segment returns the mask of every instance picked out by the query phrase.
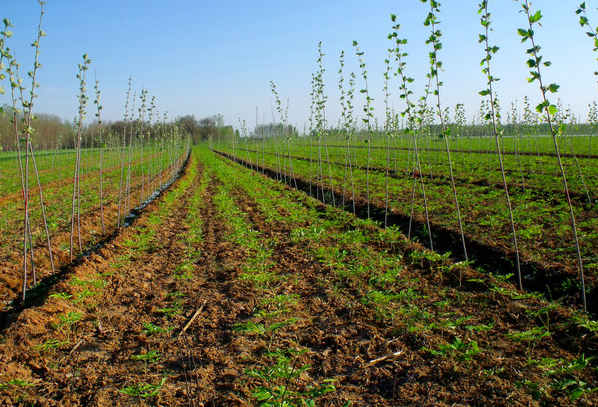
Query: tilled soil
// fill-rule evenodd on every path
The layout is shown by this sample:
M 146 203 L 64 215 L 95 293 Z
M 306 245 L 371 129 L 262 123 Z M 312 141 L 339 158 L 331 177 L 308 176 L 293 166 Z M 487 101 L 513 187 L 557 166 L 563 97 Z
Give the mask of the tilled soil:
M 573 361 L 583 352 L 595 351 L 595 336 L 556 328 L 553 336 L 537 347 L 505 340 L 505 334 L 536 326 L 525 311 L 536 305 L 533 300 L 515 300 L 484 291 L 475 282 L 455 288 L 455 276 L 407 268 L 405 273 L 422 273 L 412 280 L 422 295 L 413 301 L 434 315 L 440 307 L 445 314 L 473 315 L 476 321 L 492 321 L 493 331 L 469 334 L 484 350 L 472 360 L 463 361 L 448 357 L 432 357 L 427 349 L 454 340 L 450 328 L 417 332 L 404 325 L 399 315 L 393 320 L 383 319 L 372 307 L 364 305 L 360 286 L 348 284 L 339 290 L 330 268 L 321 264 L 309 250 L 290 241 L 293 227 L 283 221 L 273 223 L 265 218 L 258 204 L 240 188 L 233 188 L 233 200 L 262 239 L 271 241 L 270 272 L 283 277 L 277 285 L 257 286 L 242 277 L 249 251 L 230 242 L 228 220 L 220 215 L 213 199 L 220 185 L 228 181 L 213 174 L 208 166 L 192 158 L 183 178 L 163 197 L 150 204 L 132 226 L 72 268 L 44 302 L 11 315 L 0 331 L 0 405 L 89 406 L 138 405 L 247 406 L 260 404 L 255 390 L 269 385 L 263 376 L 269 371 L 271 388 L 283 385 L 292 393 L 316 400 L 315 405 L 337 406 L 462 405 L 526 405 L 592 403 L 597 399 L 589 394 L 573 403 L 565 392 L 538 397 L 530 389 L 530 383 L 547 383 L 541 369 L 530 369 L 527 360 L 550 357 Z M 283 323 L 277 331 L 270 324 L 271 334 L 246 329 L 261 311 L 271 311 L 275 321 Z M 292 295 L 296 298 L 279 314 L 264 299 Z M 447 285 L 454 302 L 440 305 L 436 295 Z M 202 237 L 195 240 L 189 221 L 200 220 Z M 566 309 L 553 313 L 553 327 L 569 317 Z M 333 384 L 334 389 L 319 396 L 309 390 Z M 584 371 L 575 377 L 590 382 L 597 376 Z M 274 375 L 275 367 L 285 367 L 289 379 Z M 481 278 L 474 271 L 466 271 L 466 278 Z
M 22 249 L 22 234 L 23 222 L 19 215 L 5 219 L 4 229 L 11 232 L 0 236 L 0 313 L 10 309 L 10 303 L 19 302 L 22 295 L 23 280 Z M 81 213 L 81 248 L 79 248 L 77 222 L 75 222 L 75 235 L 73 243 L 74 258 L 98 244 L 111 239 L 118 230 L 117 219 L 124 216 L 124 202 L 121 208 L 118 207 L 119 186 L 115 184 L 109 185 L 105 183 L 104 188 L 104 205 L 103 209 L 104 229 L 102 231 L 102 213 L 98 201 Z M 72 262 L 70 251 L 71 225 L 70 220 L 70 200 L 68 205 L 61 205 L 64 212 L 61 216 L 63 220 L 50 237 L 54 267 L 53 271 L 43 224 L 40 218 L 31 223 L 35 229 L 34 252 L 35 282 L 51 279 Z M 131 194 L 130 201 L 132 205 L 139 205 L 149 194 L 148 188 L 143 190 L 141 177 L 131 179 Z M 57 211 L 56 202 L 49 202 L 48 197 L 50 191 L 72 182 L 72 178 L 44 185 L 46 212 L 50 214 L 50 207 Z M 31 208 L 39 210 L 39 198 L 37 189 L 30 191 L 32 204 Z M 152 180 L 152 185 L 168 179 L 170 171 L 168 168 Z M 34 274 L 31 270 L 29 254 L 27 288 L 34 286 Z M 14 202 L 14 193 L 6 199 L 0 199 L 0 208 L 10 202 Z M 97 176 L 96 172 L 86 176 Z

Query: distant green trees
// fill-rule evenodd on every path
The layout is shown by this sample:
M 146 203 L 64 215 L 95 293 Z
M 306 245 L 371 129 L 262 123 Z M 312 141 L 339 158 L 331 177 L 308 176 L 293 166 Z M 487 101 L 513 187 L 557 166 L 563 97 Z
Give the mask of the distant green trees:
M 206 117 L 198 121 L 194 115 L 186 115 L 178 117 L 175 122 L 184 134 L 189 134 L 193 140 L 193 144 L 197 144 L 202 141 L 226 139 L 235 133 L 232 126 L 226 126 L 224 123 L 224 117 L 220 114 L 211 116 Z

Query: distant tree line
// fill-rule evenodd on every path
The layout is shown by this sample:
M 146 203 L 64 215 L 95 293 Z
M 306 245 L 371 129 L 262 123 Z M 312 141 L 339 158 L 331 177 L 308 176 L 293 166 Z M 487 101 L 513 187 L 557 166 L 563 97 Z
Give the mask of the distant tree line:
M 210 140 L 223 140 L 235 134 L 233 127 L 224 125 L 224 117 L 220 114 L 217 115 L 206 117 L 198 121 L 194 115 L 187 115 L 178 117 L 175 122 L 179 127 L 183 133 L 190 135 L 194 144 Z
M 35 149 L 74 149 L 76 137 L 76 128 L 72 121 L 62 119 L 56 115 L 39 113 L 33 124 L 34 130 L 33 139 Z M 182 134 L 191 136 L 194 144 L 212 139 L 212 140 L 225 139 L 235 134 L 233 127 L 224 125 L 224 117 L 219 114 L 198 120 L 192 115 L 180 116 L 171 122 L 165 123 L 158 122 L 152 125 L 150 133 L 161 133 L 160 126 L 177 126 Z M 0 115 L 0 151 L 12 151 L 16 149 L 15 129 L 12 106 L 3 105 L 4 115 Z M 116 121 L 103 121 L 104 139 L 107 145 L 119 145 L 126 125 L 123 120 Z M 84 127 L 82 135 L 82 148 L 99 147 L 98 122 L 91 122 Z M 136 120 L 129 120 L 126 127 L 131 131 L 138 124 Z M 20 128 L 21 116 L 17 115 L 17 123 Z
M 294 137 L 299 135 L 298 130 L 294 126 L 290 125 L 284 125 L 281 123 L 268 123 L 266 124 L 259 124 L 255 127 L 254 134 L 251 135 L 251 137 L 256 138 L 265 138 L 279 136 L 285 136 Z

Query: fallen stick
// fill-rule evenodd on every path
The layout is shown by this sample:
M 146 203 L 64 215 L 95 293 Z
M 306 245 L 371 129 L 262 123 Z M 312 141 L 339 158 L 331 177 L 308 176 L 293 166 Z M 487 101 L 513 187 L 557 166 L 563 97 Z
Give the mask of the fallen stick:
M 395 358 L 403 354 L 405 352 L 402 350 L 392 354 L 375 359 L 363 364 L 361 367 L 363 368 L 372 366 L 376 364 L 384 361 L 390 359 Z
M 76 351 L 83 342 L 83 339 L 79 340 L 77 344 L 73 347 L 69 353 L 70 354 L 71 354 Z
M 190 326 L 203 309 L 207 301 L 208 300 L 204 300 L 204 301 L 197 311 L 196 311 L 187 323 L 183 328 L 179 334 L 180 337 Z

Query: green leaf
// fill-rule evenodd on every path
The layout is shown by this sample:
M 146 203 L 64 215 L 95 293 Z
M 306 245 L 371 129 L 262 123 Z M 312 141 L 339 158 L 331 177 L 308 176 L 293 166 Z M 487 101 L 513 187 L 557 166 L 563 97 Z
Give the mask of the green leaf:
M 539 9 L 535 14 L 529 17 L 529 20 L 531 24 L 538 22 L 542 17 L 541 12 Z
M 553 83 L 548 86 L 548 91 L 550 91 L 552 93 L 556 93 L 560 87 L 560 85 L 556 84 Z
M 482 96 L 486 96 L 490 94 L 490 92 L 487 88 L 486 90 L 483 90 L 478 93 Z
M 557 107 L 555 105 L 551 105 L 548 107 L 548 111 L 550 115 L 554 116 L 558 111 Z
M 577 387 L 571 391 L 570 399 L 573 401 L 577 400 L 578 398 L 584 394 L 585 390 L 586 389 L 579 387 Z

